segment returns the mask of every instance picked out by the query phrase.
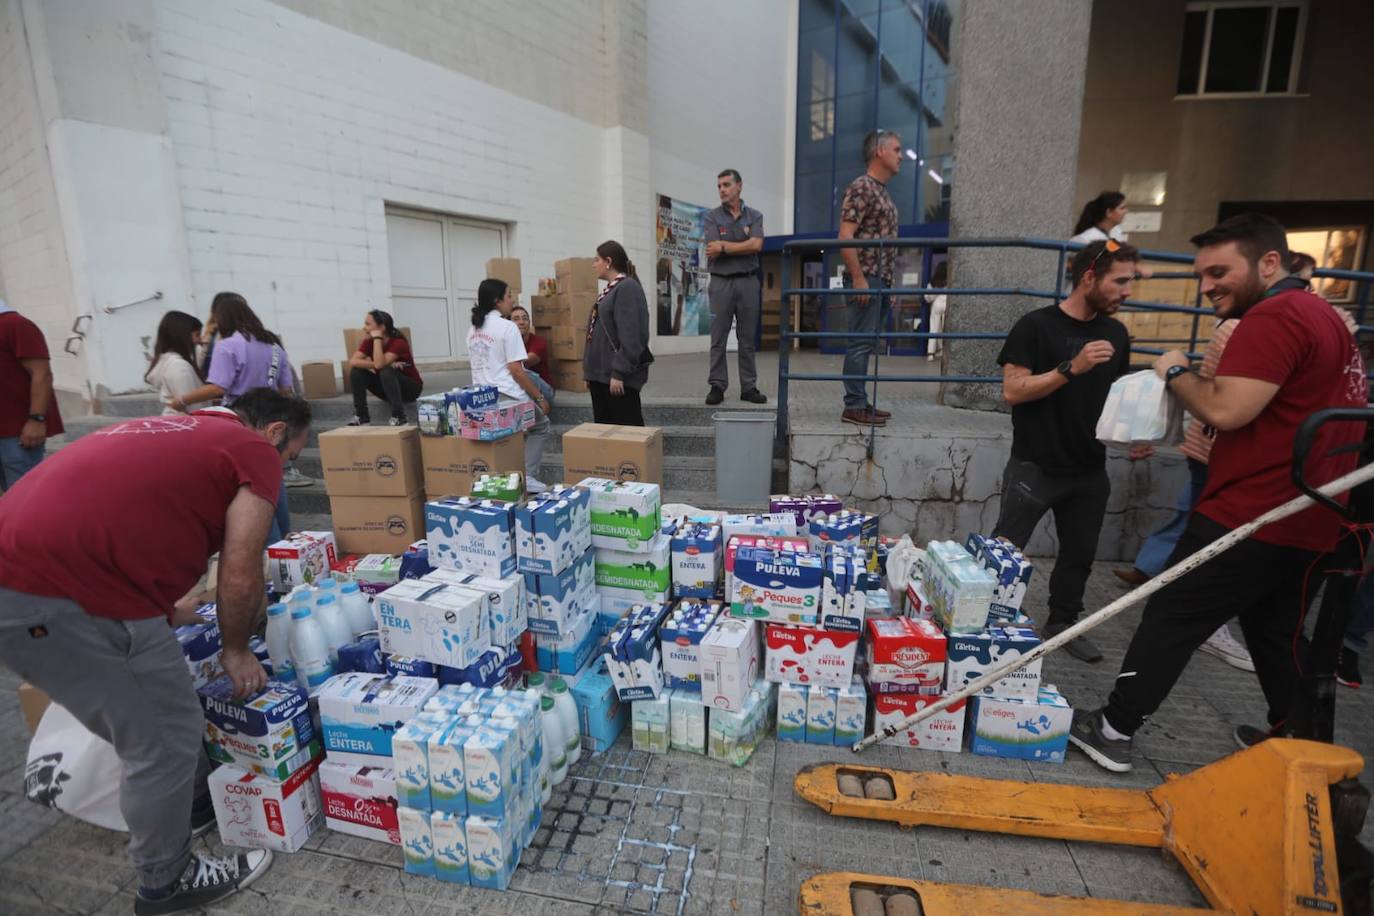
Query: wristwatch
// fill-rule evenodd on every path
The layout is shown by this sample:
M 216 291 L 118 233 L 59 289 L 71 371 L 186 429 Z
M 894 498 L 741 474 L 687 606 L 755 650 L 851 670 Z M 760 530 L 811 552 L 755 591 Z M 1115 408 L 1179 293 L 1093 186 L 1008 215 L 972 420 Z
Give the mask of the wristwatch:
M 1190 367 L 1176 365 L 1167 368 L 1164 378 L 1164 383 L 1167 389 L 1174 380 L 1180 375 L 1191 371 Z
M 1064 377 L 1069 379 L 1073 378 L 1073 374 L 1071 370 L 1071 360 L 1066 360 L 1057 365 L 1057 371 L 1063 375 Z
M 40 422 L 46 422 L 46 414 L 36 413 L 27 414 L 27 419 L 30 420 Z

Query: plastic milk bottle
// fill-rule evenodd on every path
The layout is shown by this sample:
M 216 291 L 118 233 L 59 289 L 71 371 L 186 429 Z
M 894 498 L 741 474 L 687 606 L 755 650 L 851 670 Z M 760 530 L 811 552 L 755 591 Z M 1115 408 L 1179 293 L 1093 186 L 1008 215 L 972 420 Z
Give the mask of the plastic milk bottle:
M 560 677 L 553 678 L 550 684 L 550 694 L 554 701 L 555 709 L 564 727 L 567 759 L 569 767 L 578 762 L 581 755 L 581 740 L 580 721 L 575 703 L 564 680 Z
M 353 632 L 338 602 L 336 590 L 332 592 L 324 592 L 316 596 L 314 614 L 324 634 L 332 664 L 337 665 L 339 648 L 353 641 Z
M 344 583 L 340 590 L 340 603 L 350 627 L 355 638 L 365 632 L 378 628 L 371 606 L 366 595 L 362 593 L 356 582 Z
M 301 687 L 311 693 L 330 678 L 334 672 L 325 633 L 316 619 L 309 604 L 298 603 L 291 611 L 292 625 L 290 640 L 291 655 L 297 675 L 297 680 Z
M 266 631 L 266 640 L 270 659 L 273 667 L 274 679 L 288 683 L 296 680 L 296 671 L 291 657 L 290 646 L 292 623 L 286 603 L 274 603 L 267 608 L 268 619 Z
M 541 721 L 543 732 L 545 752 L 550 761 L 549 779 L 552 785 L 561 784 L 567 776 L 566 735 L 562 721 L 555 710 L 555 701 L 550 697 L 546 696 L 541 699 Z

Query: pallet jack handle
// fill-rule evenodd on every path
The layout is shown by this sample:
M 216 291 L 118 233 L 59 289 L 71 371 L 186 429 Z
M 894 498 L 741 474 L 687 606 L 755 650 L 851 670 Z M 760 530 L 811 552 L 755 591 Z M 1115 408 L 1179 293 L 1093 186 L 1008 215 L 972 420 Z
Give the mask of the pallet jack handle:
M 1351 509 L 1311 485 L 1305 477 L 1305 465 L 1320 427 L 1330 422 L 1374 422 L 1374 407 L 1358 408 L 1329 408 L 1314 413 L 1299 426 L 1294 442 L 1291 478 L 1298 490 L 1316 503 L 1334 511 L 1343 518 L 1352 518 Z M 1363 451 L 1369 447 L 1370 442 L 1363 440 L 1357 444 L 1344 446 L 1330 451 L 1328 455 L 1352 451 Z

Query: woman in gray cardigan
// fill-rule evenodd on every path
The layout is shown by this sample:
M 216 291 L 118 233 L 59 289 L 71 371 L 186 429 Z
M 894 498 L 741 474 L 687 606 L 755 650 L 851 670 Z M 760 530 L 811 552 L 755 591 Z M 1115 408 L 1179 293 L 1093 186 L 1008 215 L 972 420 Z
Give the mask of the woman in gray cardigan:
M 639 392 L 648 378 L 648 366 L 654 359 L 648 348 L 649 314 L 645 293 L 623 247 L 617 241 L 606 241 L 597 248 L 593 263 L 599 278 L 609 283 L 592 308 L 588 323 L 583 369 L 592 399 L 594 423 L 644 426 Z

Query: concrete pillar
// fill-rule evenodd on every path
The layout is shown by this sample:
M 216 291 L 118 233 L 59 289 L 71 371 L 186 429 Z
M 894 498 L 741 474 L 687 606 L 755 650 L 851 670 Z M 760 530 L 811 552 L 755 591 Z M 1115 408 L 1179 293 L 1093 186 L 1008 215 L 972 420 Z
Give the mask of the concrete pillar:
M 1064 238 L 1071 224 L 1092 0 L 962 0 L 956 43 L 958 65 L 956 151 L 950 234 L 955 238 L 1022 237 Z M 1056 254 L 1010 249 L 954 249 L 950 286 L 1055 289 Z M 1006 331 L 1025 312 L 1049 302 L 1014 296 L 951 297 L 945 329 L 950 332 Z M 951 341 L 946 346 L 948 374 L 986 376 L 1001 375 L 996 362 L 1000 341 Z M 1001 408 L 1000 389 L 996 384 L 950 383 L 944 387 L 943 400 L 946 405 L 987 410 Z

